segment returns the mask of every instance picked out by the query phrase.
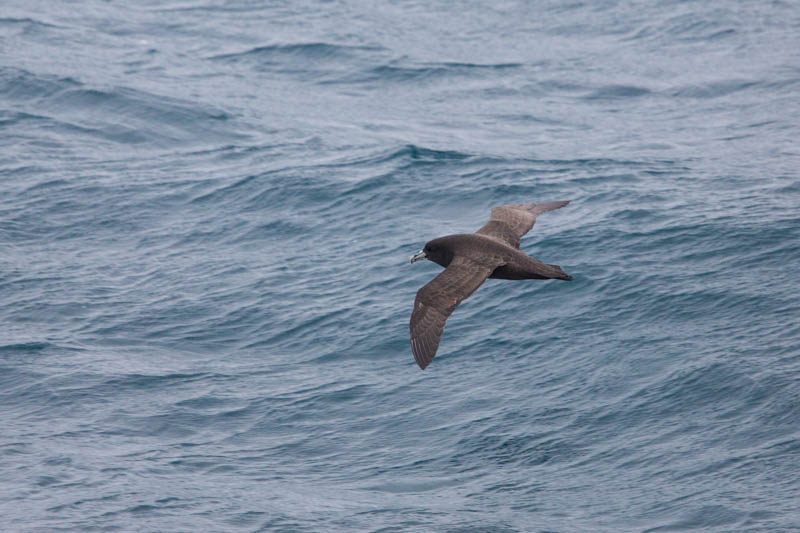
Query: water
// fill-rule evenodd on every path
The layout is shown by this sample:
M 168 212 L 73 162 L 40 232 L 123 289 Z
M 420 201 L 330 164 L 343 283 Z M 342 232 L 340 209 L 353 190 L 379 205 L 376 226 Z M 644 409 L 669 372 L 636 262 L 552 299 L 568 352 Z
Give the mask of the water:
M 2 531 L 787 531 L 800 529 L 800 278 L 800 149 L 800 12 L 791 2 L 663 3 L 572 2 L 430 3 L 188 1 L 62 2 L 10 0 L 0 8 L 0 520 Z M 573 281 L 487 282 L 450 317 L 437 358 L 424 373 L 415 367 L 407 327 L 415 292 L 440 270 L 430 261 L 409 265 L 407 257 L 432 237 L 478 229 L 494 204 L 573 199 L 569 206 L 541 217 L 521 248 L 575 276 Z

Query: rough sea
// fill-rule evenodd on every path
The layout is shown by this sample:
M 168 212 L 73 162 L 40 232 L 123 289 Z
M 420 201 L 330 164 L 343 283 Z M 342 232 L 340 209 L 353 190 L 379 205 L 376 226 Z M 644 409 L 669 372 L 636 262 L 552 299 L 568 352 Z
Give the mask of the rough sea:
M 194 0 L 99 1 L 5 0 L 0 4 L 0 532 L 289 532 L 783 532 L 800 530 L 800 9 L 792 1 L 662 2 L 573 1 L 425 2 Z M 415 293 L 441 270 L 432 262 L 408 263 L 429 238 L 479 229 L 494 205 L 572 199 L 571 205 L 542 215 L 522 243 L 522 250 L 575 276 L 573 282 L 489 280 L 451 315 L 436 359 L 423 373 L 413 361 L 408 326 Z

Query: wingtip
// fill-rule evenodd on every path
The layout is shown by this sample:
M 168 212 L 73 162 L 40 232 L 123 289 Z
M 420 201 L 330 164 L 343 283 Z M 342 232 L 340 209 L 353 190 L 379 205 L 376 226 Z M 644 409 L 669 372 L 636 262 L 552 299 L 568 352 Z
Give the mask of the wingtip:
M 414 354 L 416 363 L 417 363 L 421 370 L 425 370 L 426 368 L 430 363 L 430 361 L 425 361 L 423 357 L 418 357 L 416 353 Z
M 421 370 L 424 370 L 428 365 L 431 362 L 426 360 L 420 352 L 419 347 L 415 339 L 412 336 L 411 342 L 412 352 L 414 356 L 415 362 L 417 363 Z
M 523 206 L 537 214 L 558 209 L 563 207 L 569 204 L 572 200 L 564 200 L 560 201 L 539 202 L 531 204 L 522 204 Z

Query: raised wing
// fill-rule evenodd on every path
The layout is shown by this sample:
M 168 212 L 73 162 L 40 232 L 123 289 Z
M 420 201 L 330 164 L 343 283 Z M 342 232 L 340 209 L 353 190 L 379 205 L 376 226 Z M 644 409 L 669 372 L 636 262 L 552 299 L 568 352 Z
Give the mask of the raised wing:
M 492 209 L 490 220 L 475 233 L 499 240 L 519 250 L 521 237 L 527 233 L 533 226 L 538 215 L 544 212 L 556 209 L 567 205 L 570 201 L 551 202 L 497 206 Z
M 460 303 L 474 292 L 493 271 L 492 267 L 482 265 L 465 258 L 456 256 L 447 268 L 417 292 L 410 323 L 411 341 L 412 349 L 416 362 L 424 370 L 435 356 L 447 318 Z

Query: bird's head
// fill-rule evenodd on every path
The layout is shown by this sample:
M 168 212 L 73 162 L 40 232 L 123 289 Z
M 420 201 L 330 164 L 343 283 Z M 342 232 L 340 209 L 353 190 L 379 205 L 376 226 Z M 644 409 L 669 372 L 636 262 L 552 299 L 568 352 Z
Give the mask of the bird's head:
M 428 259 L 444 267 L 447 267 L 451 261 L 454 255 L 451 247 L 440 238 L 429 241 L 422 250 L 419 251 L 410 258 L 411 264 L 422 259 Z

